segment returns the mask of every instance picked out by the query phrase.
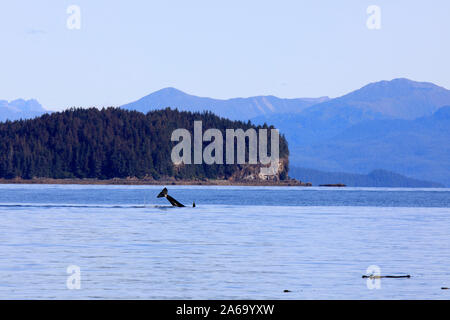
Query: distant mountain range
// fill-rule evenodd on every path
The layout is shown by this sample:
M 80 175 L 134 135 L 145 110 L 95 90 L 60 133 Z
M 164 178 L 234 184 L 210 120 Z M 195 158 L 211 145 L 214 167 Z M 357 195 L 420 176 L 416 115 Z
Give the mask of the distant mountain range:
M 450 91 L 431 83 L 414 81 L 403 78 L 372 83 L 338 98 L 331 99 L 327 97 L 313 98 L 283 99 L 272 96 L 261 96 L 223 100 L 194 96 L 173 88 L 162 89 L 120 108 L 144 112 L 169 107 L 187 111 L 210 111 L 222 117 L 234 120 L 250 120 L 256 124 L 269 123 L 275 125 L 286 137 L 289 143 L 291 167 L 305 167 L 328 172 L 349 172 L 362 175 L 380 168 L 401 174 L 415 179 L 434 181 L 450 187 L 450 150 L 448 143 L 450 136 Z M 0 101 L 0 121 L 7 119 L 29 118 L 47 112 L 34 100 L 16 100 L 11 102 Z
M 313 98 L 283 99 L 272 96 L 260 96 L 245 98 L 236 98 L 225 100 L 215 99 L 190 95 L 174 88 L 165 88 L 144 97 L 134 102 L 121 106 L 122 108 L 130 110 L 136 110 L 145 113 L 151 111 L 168 107 L 175 108 L 185 111 L 210 111 L 219 116 L 230 119 L 246 121 L 252 118 L 260 116 L 265 116 L 269 117 L 275 114 L 285 114 L 298 113 L 318 103 L 328 101 L 329 97 Z
M 33 99 L 29 100 L 18 99 L 9 102 L 5 100 L 0 100 L 0 121 L 12 120 L 27 119 L 36 117 L 48 112 L 48 111 L 43 108 L 39 102 Z
M 399 119 L 410 120 L 431 115 L 441 107 L 450 105 L 450 90 L 435 85 L 430 83 L 416 82 L 406 79 L 397 79 L 390 81 L 383 81 L 367 85 L 360 89 L 343 96 L 312 106 L 297 114 L 277 114 L 270 117 L 262 116 L 251 119 L 256 123 L 261 123 L 269 121 L 285 133 L 292 147 L 304 146 L 333 140 L 335 136 L 354 125 L 365 122 L 375 120 Z
M 423 82 L 416 82 L 403 78 L 387 81 L 382 81 L 369 84 L 357 90 L 345 95 L 314 106 L 304 113 L 305 117 L 314 115 L 323 119 L 328 119 L 334 117 L 342 117 L 342 110 L 361 111 L 356 114 L 362 118 L 355 117 L 350 120 L 353 122 L 360 120 L 367 120 L 380 117 L 391 118 L 406 119 L 411 120 L 416 118 L 430 115 L 442 106 L 450 104 L 450 91 L 431 83 Z

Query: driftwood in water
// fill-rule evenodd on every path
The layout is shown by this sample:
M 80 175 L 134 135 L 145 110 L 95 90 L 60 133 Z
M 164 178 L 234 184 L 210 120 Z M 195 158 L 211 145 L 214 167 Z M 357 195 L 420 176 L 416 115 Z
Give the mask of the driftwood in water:
M 385 278 L 409 278 L 412 276 L 408 275 L 394 276 L 380 276 L 374 275 L 366 276 L 368 275 L 363 275 L 362 278 L 378 279 Z

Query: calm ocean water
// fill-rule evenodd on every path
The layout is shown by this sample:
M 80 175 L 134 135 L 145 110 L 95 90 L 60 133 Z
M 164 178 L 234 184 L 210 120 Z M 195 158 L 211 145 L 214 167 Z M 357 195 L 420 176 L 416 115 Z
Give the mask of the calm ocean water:
M 165 199 L 155 198 L 162 186 L 0 185 L 0 299 L 94 299 L 98 298 L 145 299 L 450 299 L 450 291 L 439 288 L 450 287 L 450 189 L 402 189 L 261 187 L 169 186 L 169 194 L 188 206 L 196 201 L 197 208 L 171 208 Z M 381 288 L 369 290 L 365 279 L 360 278 L 372 264 L 378 266 L 383 275 L 411 274 L 411 279 L 381 279 Z M 80 290 L 68 290 L 66 283 L 69 276 L 66 271 L 69 265 L 80 266 L 81 286 Z M 292 292 L 283 293 L 286 288 Z

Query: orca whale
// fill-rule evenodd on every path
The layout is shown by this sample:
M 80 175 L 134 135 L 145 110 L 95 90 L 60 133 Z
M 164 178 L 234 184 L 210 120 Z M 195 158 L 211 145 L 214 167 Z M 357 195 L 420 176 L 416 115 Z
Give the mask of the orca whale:
M 157 198 L 161 198 L 164 197 L 173 205 L 171 206 L 180 207 L 184 207 L 186 206 L 182 204 L 175 199 L 169 195 L 168 196 L 168 192 L 167 188 L 165 188 L 158 194 Z M 193 207 L 195 207 L 195 201 L 193 204 Z

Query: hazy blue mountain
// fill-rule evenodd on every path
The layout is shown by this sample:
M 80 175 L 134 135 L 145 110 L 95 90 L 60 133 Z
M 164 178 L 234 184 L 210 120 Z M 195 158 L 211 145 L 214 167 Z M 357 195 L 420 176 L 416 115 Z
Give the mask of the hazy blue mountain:
M 357 90 L 338 98 L 316 105 L 305 112 L 304 115 L 309 116 L 316 116 L 320 115 L 320 119 L 327 119 L 340 116 L 341 110 L 350 107 L 356 110 L 361 110 L 363 114 L 367 113 L 369 117 L 376 114 L 384 117 L 400 119 L 413 119 L 433 114 L 439 108 L 446 105 L 450 105 L 450 90 L 443 88 L 431 83 L 423 82 L 417 82 L 407 79 L 401 78 L 388 81 L 382 81 L 369 84 Z
M 260 96 L 245 98 L 235 98 L 226 100 L 222 100 L 195 96 L 187 94 L 174 88 L 165 88 L 144 97 L 134 102 L 122 106 L 122 108 L 130 110 L 135 110 L 146 113 L 149 111 L 169 107 L 185 111 L 201 111 L 208 110 L 220 116 L 234 120 L 247 120 L 251 118 L 263 115 L 269 116 L 280 113 L 298 113 L 315 104 L 322 102 L 327 101 L 328 97 L 315 98 L 281 99 L 274 96 Z
M 311 182 L 315 186 L 326 184 L 333 184 L 342 183 L 350 187 L 394 187 L 423 188 L 434 188 L 445 187 L 442 184 L 433 182 L 419 180 L 411 178 L 392 172 L 384 170 L 374 170 L 368 174 L 358 174 L 342 172 L 329 172 L 306 168 L 296 167 L 290 167 L 289 176 L 304 182 Z
M 262 115 L 251 120 L 256 123 L 262 123 L 269 120 L 286 135 L 291 146 L 303 146 L 327 140 L 332 138 L 353 125 L 371 120 L 404 119 L 410 120 L 431 115 L 442 106 L 450 105 L 450 90 L 425 82 L 417 82 L 406 79 L 395 79 L 391 81 L 381 81 L 367 85 L 362 88 L 345 95 L 310 107 L 297 114 L 276 114 L 269 117 Z
M 319 170 L 355 172 L 360 173 L 368 172 L 376 168 L 381 168 L 419 179 L 435 181 L 450 187 L 450 105 L 437 110 L 433 115 L 412 120 L 378 120 L 368 121 L 352 126 L 329 140 L 306 146 L 290 145 L 291 155 L 290 159 L 293 166 L 311 167 Z
M 39 102 L 33 99 L 29 100 L 18 99 L 9 102 L 5 100 L 0 100 L 0 121 L 13 120 L 33 118 L 41 115 L 48 112 L 39 103 Z

